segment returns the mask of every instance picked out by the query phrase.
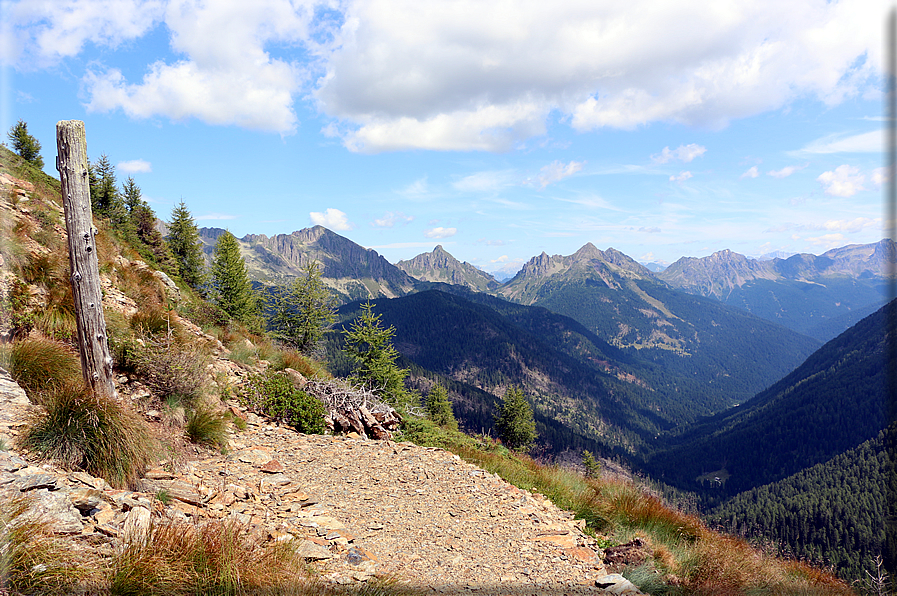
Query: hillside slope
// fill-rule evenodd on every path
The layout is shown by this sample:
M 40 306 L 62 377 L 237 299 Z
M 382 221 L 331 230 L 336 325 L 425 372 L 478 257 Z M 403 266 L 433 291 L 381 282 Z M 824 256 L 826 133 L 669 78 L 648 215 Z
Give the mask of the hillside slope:
M 819 349 L 800 366 L 781 380 L 742 405 L 697 423 L 681 436 L 670 438 L 671 447 L 651 460 L 648 467 L 660 478 L 684 488 L 694 489 L 718 476 L 723 483 L 716 490 L 722 495 L 731 495 L 784 478 L 809 466 L 826 461 L 876 436 L 885 427 L 886 413 L 885 375 L 889 367 L 896 363 L 887 363 L 887 310 L 895 311 L 897 300 L 887 305 Z

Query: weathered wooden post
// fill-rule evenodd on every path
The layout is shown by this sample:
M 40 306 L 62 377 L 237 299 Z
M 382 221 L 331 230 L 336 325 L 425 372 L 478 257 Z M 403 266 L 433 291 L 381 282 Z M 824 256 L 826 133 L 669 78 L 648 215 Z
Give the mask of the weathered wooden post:
M 68 238 L 72 288 L 79 341 L 82 372 L 86 383 L 96 391 L 104 392 L 113 398 L 117 397 L 113 381 L 112 360 L 108 346 L 102 302 L 102 295 L 92 215 L 89 184 L 85 129 L 83 121 L 72 120 L 57 122 L 57 169 L 60 174 L 64 211 Z

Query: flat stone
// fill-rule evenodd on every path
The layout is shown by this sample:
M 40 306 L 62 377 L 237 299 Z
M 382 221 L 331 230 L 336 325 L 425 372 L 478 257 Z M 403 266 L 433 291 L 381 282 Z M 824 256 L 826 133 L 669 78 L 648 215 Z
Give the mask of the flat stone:
M 101 497 L 102 493 L 98 490 L 90 488 L 80 488 L 74 490 L 69 493 L 69 498 L 73 505 L 84 515 L 88 514 L 92 510 L 96 508 L 102 501 Z
M 151 515 L 150 510 L 144 507 L 135 507 L 128 512 L 122 526 L 122 534 L 125 540 L 130 541 L 138 541 L 143 540 L 149 530 L 151 521 Z
M 260 468 L 260 471 L 265 473 L 272 474 L 278 474 L 283 472 L 284 468 L 282 464 L 277 460 L 271 459 Z
M 172 480 L 176 478 L 176 476 L 170 472 L 160 468 L 155 468 L 146 472 L 144 476 L 146 479 L 153 480 Z
M 561 535 L 550 534 L 548 535 L 543 535 L 535 537 L 535 541 L 546 542 L 565 548 L 573 548 L 577 546 L 577 537 L 571 534 Z
M 307 540 L 302 540 L 296 549 L 296 554 L 300 557 L 311 560 L 326 560 L 334 558 L 334 554 L 324 547 Z
M 57 488 L 57 478 L 49 474 L 30 474 L 28 475 L 19 475 L 18 480 L 14 481 L 13 485 L 22 492 L 27 492 L 32 490 L 43 489 L 53 490 Z
M 11 472 L 15 472 L 28 466 L 27 462 L 13 453 L 7 452 L 0 452 L 0 471 Z
M 618 596 L 622 596 L 639 595 L 643 594 L 636 586 L 620 574 L 609 574 L 595 580 L 595 586 L 601 588 L 607 592 Z
M 81 534 L 83 530 L 81 515 L 64 493 L 57 491 L 50 491 L 46 489 L 37 489 L 30 493 L 32 497 L 30 509 L 24 515 L 26 519 L 42 520 L 48 523 L 50 531 L 59 534 Z

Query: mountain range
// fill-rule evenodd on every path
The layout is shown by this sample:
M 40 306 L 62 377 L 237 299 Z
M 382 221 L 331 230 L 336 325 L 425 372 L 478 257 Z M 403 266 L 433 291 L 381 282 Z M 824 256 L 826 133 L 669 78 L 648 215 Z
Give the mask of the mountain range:
M 272 237 L 250 234 L 238 240 L 251 277 L 264 284 L 282 283 L 297 275 L 310 259 L 323 264 L 323 278 L 344 303 L 369 298 L 404 296 L 431 287 L 431 283 L 445 283 L 499 296 L 519 303 L 564 309 L 560 302 L 578 300 L 599 300 L 591 306 L 615 304 L 616 291 L 630 291 L 629 313 L 642 309 L 663 315 L 653 326 L 624 322 L 613 330 L 603 318 L 609 308 L 598 308 L 590 314 L 564 311 L 597 331 L 603 325 L 602 336 L 622 345 L 664 346 L 687 351 L 675 319 L 651 302 L 667 304 L 654 294 L 664 288 L 708 298 L 751 313 L 821 341 L 828 341 L 881 306 L 887 293 L 887 267 L 895 261 L 895 244 L 890 239 L 867 245 L 851 245 L 827 251 L 821 255 L 799 254 L 784 258 L 751 259 L 727 249 L 702 258 L 684 257 L 657 273 L 611 247 L 603 252 L 589 243 L 570 256 L 541 254 L 529 260 L 514 277 L 501 283 L 491 275 L 453 257 L 442 246 L 394 265 L 377 253 L 318 225 L 314 227 Z M 204 228 L 199 231 L 209 259 L 221 229 Z

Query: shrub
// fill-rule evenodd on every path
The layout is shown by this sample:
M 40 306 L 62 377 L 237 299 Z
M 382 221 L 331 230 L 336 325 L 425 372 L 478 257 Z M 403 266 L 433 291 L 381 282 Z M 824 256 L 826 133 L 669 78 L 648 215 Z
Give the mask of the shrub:
M 152 441 L 148 427 L 137 415 L 110 398 L 93 392 L 90 388 L 68 385 L 48 391 L 44 396 L 45 412 L 32 419 L 18 439 L 20 446 L 35 452 L 42 458 L 55 460 L 65 467 L 78 468 L 105 479 L 112 485 L 119 488 L 131 486 L 145 469 L 151 460 Z
M 223 449 L 227 446 L 226 427 L 226 418 L 221 414 L 214 411 L 203 403 L 190 412 L 185 430 L 188 437 L 194 443 Z
M 299 432 L 310 434 L 322 434 L 326 428 L 324 421 L 325 409 L 320 401 L 295 387 L 291 380 L 284 374 L 267 374 L 250 376 L 245 392 L 246 399 L 254 410 L 279 422 L 292 426 Z
M 161 401 L 169 403 L 181 403 L 190 404 L 200 395 L 207 378 L 206 368 L 208 361 L 207 355 L 195 346 L 180 343 L 175 341 L 147 338 L 137 357 L 137 371 L 147 385 Z
M 69 594 L 80 583 L 87 578 L 91 565 L 86 565 L 82 554 L 76 561 L 67 547 L 55 539 L 47 524 L 32 513 L 30 499 L 21 496 L 13 499 L 4 499 L 0 505 L 0 567 L 3 579 L 3 588 L 17 594 Z
M 41 338 L 29 338 L 15 342 L 9 350 L 8 363 L 10 374 L 25 390 L 32 402 L 41 403 L 41 394 L 46 391 L 79 382 L 81 378 L 80 358 L 70 347 L 59 342 Z

